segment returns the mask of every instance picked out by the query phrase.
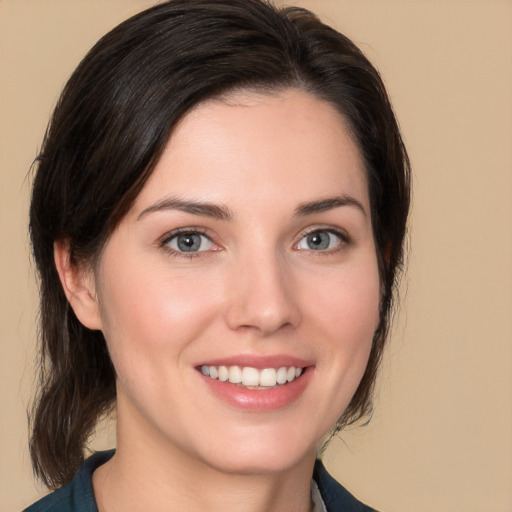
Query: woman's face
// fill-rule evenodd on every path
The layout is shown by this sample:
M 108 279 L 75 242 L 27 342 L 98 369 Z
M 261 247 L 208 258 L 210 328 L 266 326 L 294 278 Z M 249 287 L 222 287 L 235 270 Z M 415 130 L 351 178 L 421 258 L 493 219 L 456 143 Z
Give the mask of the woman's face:
M 244 92 L 202 104 L 186 116 L 175 129 L 159 162 L 135 203 L 108 241 L 94 274 L 99 324 L 105 336 L 118 378 L 118 447 L 135 446 L 230 472 L 263 472 L 284 470 L 313 456 L 319 441 L 346 408 L 363 375 L 379 319 L 379 278 L 366 181 L 361 156 L 339 114 L 328 104 L 295 89 L 271 95 Z

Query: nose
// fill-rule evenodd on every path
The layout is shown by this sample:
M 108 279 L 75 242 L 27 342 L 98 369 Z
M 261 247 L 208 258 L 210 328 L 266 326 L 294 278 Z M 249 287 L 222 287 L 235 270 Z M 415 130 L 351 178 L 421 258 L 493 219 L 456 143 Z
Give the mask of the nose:
M 255 257 L 245 258 L 231 270 L 228 280 L 228 290 L 229 301 L 226 313 L 226 322 L 231 329 L 238 330 L 253 330 L 261 336 L 267 336 L 286 327 L 297 327 L 301 320 L 301 315 L 297 295 L 290 272 L 285 261 L 280 260 L 277 254 L 268 255 L 264 258 L 261 254 Z

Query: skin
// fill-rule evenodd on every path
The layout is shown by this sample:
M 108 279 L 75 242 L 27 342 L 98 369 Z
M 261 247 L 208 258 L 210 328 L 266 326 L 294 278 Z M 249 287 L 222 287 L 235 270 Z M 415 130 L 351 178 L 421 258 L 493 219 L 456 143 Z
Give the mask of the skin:
M 115 457 L 95 472 L 93 482 L 99 510 L 189 510 L 301 511 L 310 509 L 310 481 L 318 443 L 347 406 L 363 375 L 379 318 L 380 285 L 364 167 L 359 153 L 340 114 L 330 105 L 296 89 L 270 95 L 245 92 L 199 105 L 177 125 L 157 166 L 132 207 L 108 241 L 94 270 L 72 267 L 64 244 L 56 244 L 56 263 L 70 303 L 85 326 L 103 331 L 118 377 L 118 445 Z M 302 358 L 310 365 L 307 384 L 300 396 L 287 406 L 259 413 L 240 409 L 214 395 L 196 367 L 204 362 L 240 355 L 272 356 L 280 354 Z M 176 229 L 200 229 L 201 250 L 191 256 L 177 251 Z M 227 219 L 176 208 L 176 199 L 218 205 Z M 327 250 L 313 249 L 306 236 L 315 231 L 330 240 Z M 297 213 L 308 202 L 317 207 Z M 344 202 L 318 203 L 336 197 Z

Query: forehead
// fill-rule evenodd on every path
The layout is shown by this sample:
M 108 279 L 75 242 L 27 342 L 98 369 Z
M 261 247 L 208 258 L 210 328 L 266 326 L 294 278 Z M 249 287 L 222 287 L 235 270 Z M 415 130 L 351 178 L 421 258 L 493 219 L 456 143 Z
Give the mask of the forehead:
M 150 178 L 138 197 L 134 206 L 139 212 L 148 202 L 166 194 L 189 196 L 221 202 L 248 203 L 249 199 L 286 202 L 295 203 L 308 200 L 312 197 L 346 193 L 353 195 L 366 205 L 368 201 L 366 178 L 361 154 L 342 115 L 330 104 L 300 90 L 290 89 L 271 94 L 243 91 L 202 103 L 185 116 L 174 129 L 162 154 Z

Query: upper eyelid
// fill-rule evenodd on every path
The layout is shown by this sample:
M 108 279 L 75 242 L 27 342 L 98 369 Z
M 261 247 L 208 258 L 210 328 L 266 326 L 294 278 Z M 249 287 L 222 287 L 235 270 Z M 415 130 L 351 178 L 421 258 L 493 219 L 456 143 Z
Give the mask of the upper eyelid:
M 330 226 L 324 227 L 316 227 L 302 232 L 302 234 L 298 236 L 297 240 L 294 244 L 293 249 L 299 251 L 305 250 L 308 253 L 312 251 L 318 256 L 323 254 L 326 255 L 337 253 L 344 250 L 348 250 L 354 243 L 353 238 L 342 228 Z M 317 232 L 326 232 L 337 237 L 339 240 L 335 247 L 316 251 L 306 249 L 299 249 L 299 245 L 304 238 Z
M 347 231 L 341 228 L 327 225 L 322 225 L 320 226 L 313 226 L 305 229 L 301 231 L 298 235 L 298 240 L 302 239 L 303 237 L 316 232 L 320 232 L 324 231 L 332 233 L 341 237 L 345 241 L 349 241 L 351 238 Z
M 193 227 L 195 228 L 186 227 L 184 228 L 178 228 L 171 231 L 166 234 L 157 241 L 158 249 L 165 251 L 168 254 L 174 257 L 179 258 L 192 259 L 198 257 L 204 257 L 209 255 L 212 251 L 211 249 L 187 252 L 175 249 L 176 248 L 171 247 L 171 242 L 178 236 L 186 234 L 191 234 L 203 236 L 208 239 L 211 244 L 217 248 L 212 250 L 215 252 L 221 248 L 206 232 L 207 230 L 204 228 Z
M 183 234 L 199 234 L 204 236 L 208 238 L 213 242 L 212 237 L 208 234 L 208 230 L 204 228 L 196 227 L 185 227 L 183 228 L 177 228 L 168 232 L 162 236 L 159 240 L 160 243 L 163 244 L 167 243 L 176 236 Z

